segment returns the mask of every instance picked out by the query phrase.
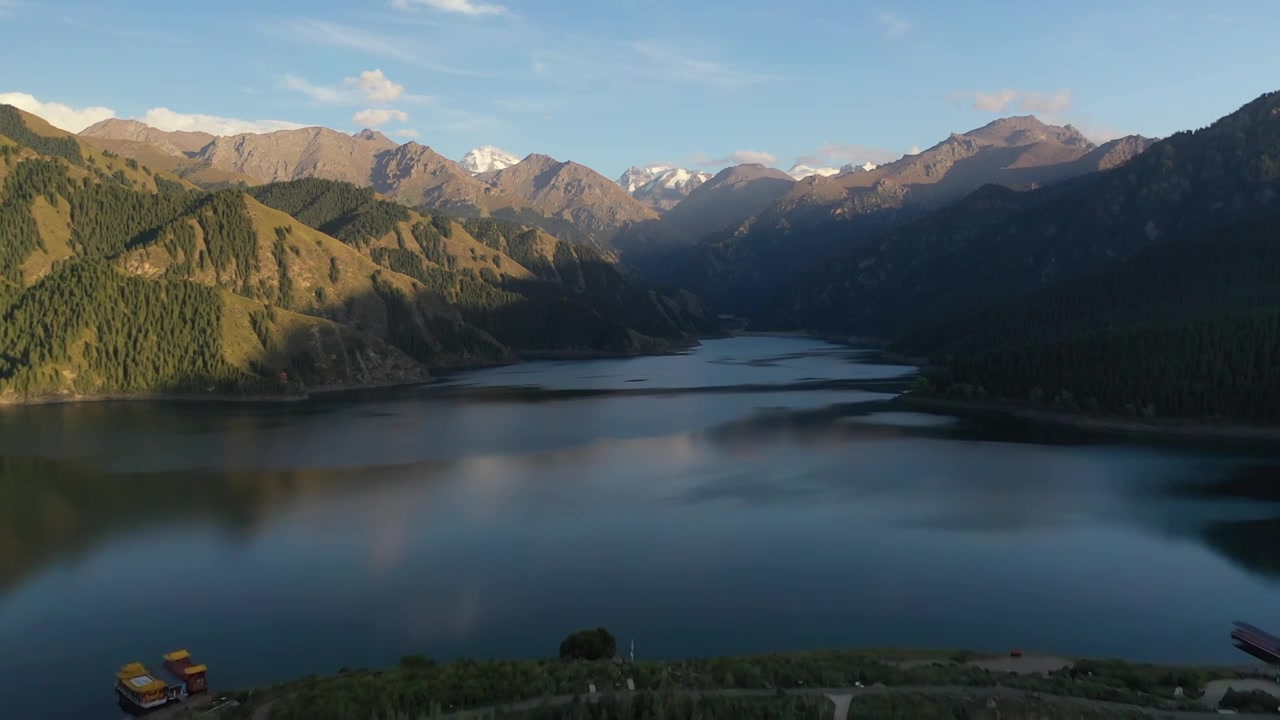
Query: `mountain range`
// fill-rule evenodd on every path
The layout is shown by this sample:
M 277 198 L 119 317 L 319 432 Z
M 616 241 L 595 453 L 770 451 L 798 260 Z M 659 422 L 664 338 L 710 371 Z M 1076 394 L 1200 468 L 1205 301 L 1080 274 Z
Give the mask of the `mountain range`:
M 694 190 L 711 178 L 713 174 L 660 164 L 641 167 L 631 167 L 617 180 L 617 184 L 638 200 L 658 210 L 669 210 L 682 202 Z
M 1280 386 L 1280 326 L 1272 228 L 1280 215 L 1280 99 L 1272 92 L 1203 129 L 1156 140 L 1134 135 L 1095 145 L 1073 126 L 1053 126 L 1030 116 L 1001 118 L 884 165 L 779 169 L 747 163 L 709 175 L 669 165 L 633 167 L 615 182 L 584 166 L 535 153 L 519 159 L 492 147 L 476 148 L 460 165 L 417 143 L 398 144 L 373 130 L 348 135 L 319 127 L 228 137 L 159 131 L 132 121 L 104 121 L 73 138 L 9 107 L 0 112 L 3 193 L 0 308 L 7 307 L 0 366 L 0 390 L 10 397 L 146 388 L 280 389 L 273 368 L 285 368 L 307 388 L 379 383 L 439 366 L 499 361 L 544 352 L 640 352 L 668 348 L 718 330 L 712 311 L 745 316 L 754 328 L 880 337 L 901 353 L 933 358 L 922 391 L 1110 413 L 1280 420 L 1280 397 L 1249 388 Z M 144 301 L 158 304 L 146 321 L 220 338 L 212 345 L 189 333 L 171 348 L 156 348 L 138 327 L 100 315 Z M 135 347 L 150 347 L 159 359 L 141 364 L 144 381 L 109 370 Z M 79 323 L 41 338 L 48 308 Z M 357 347 L 359 362 L 336 363 L 337 347 Z M 180 364 L 201 368 L 195 376 L 174 375 Z M 83 343 L 93 321 L 99 340 Z
M 204 158 L 232 158 L 244 169 L 277 172 L 276 180 L 245 189 L 200 190 L 181 177 L 95 147 L 11 106 L 0 106 L 0 238 L 0 399 L 5 402 L 147 393 L 195 395 L 275 394 L 422 381 L 432 368 L 502 362 L 537 353 L 624 354 L 668 350 L 719 330 L 713 318 L 690 295 L 656 293 L 587 245 L 568 243 L 537 228 L 503 220 L 419 213 L 348 182 L 315 178 L 281 180 L 309 169 L 335 173 L 365 173 L 360 152 L 343 157 L 332 146 L 314 154 L 318 131 L 300 132 L 285 138 L 298 159 L 295 164 L 267 166 L 247 148 L 255 138 L 216 138 L 198 152 Z M 389 144 L 370 132 L 344 140 L 341 150 Z
M 1130 138 L 1090 150 L 1079 160 L 1102 169 L 1025 193 L 991 184 L 801 274 L 759 319 L 768 325 L 888 338 L 899 352 L 932 358 L 935 366 L 922 381 L 921 393 L 942 392 L 954 397 L 1046 406 L 1054 410 L 1130 416 L 1150 420 L 1165 416 L 1269 424 L 1280 420 L 1280 248 L 1275 231 L 1280 218 L 1280 93 L 1267 93 L 1200 131 L 1179 133 L 1154 143 Z
M 671 273 L 660 280 L 688 287 L 722 310 L 748 315 L 758 311 L 798 275 L 835 254 L 857 246 L 894 227 L 956 201 L 986 184 L 997 184 L 1019 191 L 1051 184 L 1123 163 L 1146 148 L 1152 141 L 1132 136 L 1096 146 L 1074 128 L 1047 125 L 1030 116 L 1000 119 L 964 134 L 957 133 L 920 153 L 867 170 L 855 167 L 830 177 L 812 175 L 795 183 L 759 212 L 704 238 L 681 266 L 667 263 Z
M 379 132 L 367 129 L 351 135 L 320 127 L 220 137 L 186 133 L 166 133 L 132 121 L 109 120 L 87 128 L 80 135 L 89 143 L 141 161 L 152 158 L 157 151 L 170 155 L 177 174 L 197 183 L 199 170 L 220 173 L 209 187 L 224 187 L 228 177 L 248 178 L 241 186 L 311 178 L 340 181 L 368 187 L 406 205 L 471 217 L 496 217 L 535 223 L 552 233 L 591 240 L 599 249 L 606 249 L 613 233 L 627 224 L 656 218 L 657 212 L 631 197 L 614 183 L 582 165 L 534 154 L 520 160 L 494 147 L 479 148 L 467 155 L 467 168 L 418 143 L 397 144 Z

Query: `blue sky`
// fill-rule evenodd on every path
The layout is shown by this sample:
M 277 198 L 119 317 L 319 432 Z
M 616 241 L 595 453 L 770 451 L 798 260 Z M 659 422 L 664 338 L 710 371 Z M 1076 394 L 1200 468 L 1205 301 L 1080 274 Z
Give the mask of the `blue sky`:
M 1266 91 L 1280 89 L 1280 3 L 1273 0 L 1081 0 L 1065 4 L 1023 0 L 867 2 L 856 0 L 221 0 L 0 0 L 0 101 L 26 105 L 69 129 L 109 116 L 142 118 L 164 129 L 203 129 L 222 133 L 319 124 L 350 132 L 371 124 L 395 137 L 419 141 L 456 160 L 475 145 L 494 144 L 522 156 L 534 151 L 584 163 L 614 178 L 630 165 L 664 161 L 712 169 L 734 161 L 763 160 L 778 165 L 884 161 L 1004 115 L 1033 113 L 1050 122 L 1071 122 L 1095 139 L 1133 132 L 1156 136 L 1205 125 Z

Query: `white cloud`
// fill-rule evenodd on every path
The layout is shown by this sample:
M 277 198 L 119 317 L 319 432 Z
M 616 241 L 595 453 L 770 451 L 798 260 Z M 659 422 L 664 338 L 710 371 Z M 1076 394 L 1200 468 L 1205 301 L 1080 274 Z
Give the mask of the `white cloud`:
M 194 131 L 205 132 L 216 135 L 233 135 L 245 133 L 261 133 L 305 127 L 301 124 L 277 120 L 264 120 L 252 121 L 201 114 L 190 114 L 178 113 L 162 106 L 147 111 L 140 121 L 157 129 L 167 131 Z
M 42 102 L 30 94 L 17 92 L 0 93 L 0 104 L 7 104 L 41 117 L 55 127 L 71 132 L 78 132 L 97 122 L 115 117 L 116 113 L 112 109 L 98 106 L 75 108 L 61 103 L 51 102 Z
M 776 164 L 778 159 L 775 155 L 764 151 L 754 150 L 738 150 L 731 153 L 728 157 L 713 158 L 705 153 L 697 153 L 689 158 L 689 164 L 708 167 L 757 163 L 767 165 Z
M 878 10 L 874 12 L 874 16 L 881 28 L 881 33 L 883 37 L 891 39 L 901 38 L 910 32 L 914 27 L 912 23 L 902 16 L 892 12 L 884 10 Z
M 418 130 L 409 128 L 403 128 L 392 131 L 391 134 L 396 137 L 409 139 L 419 137 L 420 133 Z
M 353 104 L 361 102 L 388 102 L 403 98 L 407 100 L 419 100 L 426 99 L 419 96 L 404 96 L 405 87 L 388 79 L 381 69 L 362 71 L 358 77 L 346 77 L 339 86 L 317 85 L 301 77 L 289 74 L 284 76 L 283 84 L 286 88 L 300 92 L 321 103 L 345 104 Z
M 1002 89 L 991 92 L 955 93 L 947 98 L 953 102 L 971 98 L 973 108 L 984 112 L 1003 113 L 1011 111 L 1037 113 L 1050 115 L 1069 110 L 1071 103 L 1071 90 L 1062 90 L 1051 93 L 1045 93 L 1014 89 Z
M 426 7 L 445 12 L 474 16 L 493 15 L 503 15 L 508 13 L 507 7 L 500 5 L 470 0 L 391 0 L 391 6 L 400 9 L 409 9 L 420 6 Z
M 345 83 L 355 85 L 367 100 L 378 102 L 385 102 L 395 100 L 404 93 L 404 86 L 393 82 L 387 78 L 381 69 L 375 69 L 370 71 L 364 71 L 356 78 L 347 78 Z
M 355 123 L 369 127 L 378 127 L 394 120 L 401 122 L 407 122 L 409 118 L 408 114 L 402 111 L 393 109 L 367 109 L 356 113 L 351 120 Z
M 904 152 L 904 156 L 908 156 L 920 154 L 921 148 L 917 145 L 913 145 Z

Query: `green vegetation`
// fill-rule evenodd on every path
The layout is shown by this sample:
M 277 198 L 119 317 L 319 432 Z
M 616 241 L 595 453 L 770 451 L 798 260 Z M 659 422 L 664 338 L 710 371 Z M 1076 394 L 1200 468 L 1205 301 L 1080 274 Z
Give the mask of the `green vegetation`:
M 68 390 L 80 394 L 162 392 L 240 392 L 259 387 L 261 381 L 227 364 L 219 345 L 222 304 L 215 290 L 186 282 L 157 282 L 121 275 L 103 260 L 84 260 L 63 266 L 17 297 L 0 324 L 0 393 L 39 395 Z
M 612 659 L 615 655 L 617 650 L 615 637 L 603 627 L 594 629 L 575 632 L 568 636 L 561 644 L 559 650 L 559 657 L 563 660 L 605 660 Z
M 1280 387 L 1280 243 L 1274 242 L 1274 215 L 1149 249 L 1111 269 L 1064 281 L 1028 300 L 969 312 L 901 339 L 894 348 L 908 354 L 930 353 L 943 368 L 929 373 L 929 385 L 918 388 L 964 399 L 1005 399 L 1067 412 L 1101 413 L 1138 418 L 1183 417 L 1265 423 L 1280 422 L 1280 397 L 1258 389 Z
M 344 671 L 335 676 L 308 679 L 255 693 L 243 712 L 251 712 L 253 706 L 274 700 L 273 719 L 421 716 L 464 709 L 531 701 L 516 717 L 563 717 L 538 708 L 539 701 L 561 703 L 585 692 L 591 683 L 603 694 L 600 706 L 613 718 L 629 706 L 634 718 L 649 717 L 657 706 L 673 710 L 678 718 L 701 707 L 707 717 L 719 717 L 719 711 L 751 713 L 763 706 L 802 714 L 813 707 L 805 695 L 816 688 L 852 688 L 858 683 L 894 687 L 974 688 L 945 696 L 897 693 L 859 699 L 857 706 L 871 717 L 972 717 L 950 714 L 962 709 L 983 718 L 985 690 L 998 686 L 1013 691 L 999 701 L 1004 718 L 1047 707 L 1080 718 L 1112 717 L 1057 700 L 1038 701 L 1032 693 L 1174 710 L 1194 708 L 1194 701 L 1174 698 L 1174 687 L 1183 687 L 1192 698 L 1208 680 L 1236 677 L 1231 670 L 1208 668 L 1175 668 L 1110 661 L 1085 661 L 1046 676 L 990 672 L 972 663 L 975 653 L 863 651 L 827 651 L 670 662 L 625 662 L 573 660 L 487 661 L 465 660 L 438 664 L 418 655 L 403 658 L 399 667 L 388 671 Z M 752 691 L 748 694 L 709 695 L 720 690 Z M 898 660 L 935 658 L 933 665 Z M 558 712 L 580 712 L 571 704 L 559 706 Z M 626 690 L 627 679 L 635 682 L 636 694 Z M 909 714 L 942 709 L 943 714 Z
M 84 173 L 71 167 L 66 143 L 31 132 L 12 108 L 0 120 L 0 128 L 41 156 L 6 141 L 1 153 L 5 171 L 0 207 L 0 313 L 6 340 L 30 333 L 21 343 L 4 346 L 1 392 L 7 402 L 43 395 L 160 392 L 302 391 L 297 381 L 385 382 L 406 371 L 399 356 L 350 331 L 274 315 L 276 308 L 305 310 L 378 336 L 423 364 L 455 366 L 511 359 L 511 350 L 629 353 L 666 349 L 708 326 L 707 316 L 692 298 L 660 296 L 623 274 L 595 252 L 570 247 L 528 228 L 506 226 L 489 240 L 523 256 L 543 278 L 518 280 L 499 273 L 501 252 L 480 253 L 451 217 L 435 213 L 419 221 L 404 207 L 378 199 L 372 190 L 317 179 L 252 188 L 198 193 L 158 177 L 136 161 L 93 155 Z M 323 236 L 303 231 L 322 251 L 299 245 L 293 230 L 304 223 L 331 234 L 387 270 L 372 273 L 366 263 L 325 250 Z M 297 218 L 263 227 L 247 203 L 246 193 Z M 233 303 L 220 289 L 266 304 L 261 308 Z M 482 267 L 460 267 L 459 246 Z M 328 335 L 339 344 L 338 352 L 321 352 Z M 172 329 L 178 342 L 166 345 L 156 339 Z M 67 315 L 46 322 L 40 314 L 66 311 Z M 367 350 L 372 356 L 355 358 L 348 348 Z
M 981 189 L 956 204 L 882 235 L 816 268 L 779 298 L 768 318 L 777 325 L 891 338 L 937 324 L 965 312 L 988 306 L 1015 305 L 1060 282 L 1113 267 L 1147 248 L 1200 235 L 1213 244 L 1227 227 L 1280 213 L 1280 92 L 1262 96 L 1200 131 L 1173 134 L 1121 166 L 1024 193 L 993 186 Z M 1219 283 L 1218 289 L 1228 295 L 1231 290 Z
M 709 695 L 641 692 L 634 695 L 612 696 L 601 699 L 597 704 L 579 700 L 562 707 L 552 707 L 516 713 L 502 713 L 499 717 L 519 718 L 523 720 L 830 720 L 833 710 L 831 701 L 823 697 L 792 695 L 760 698 L 756 697 L 729 697 Z
M 80 254 L 93 257 L 115 257 L 134 244 L 149 242 L 157 236 L 160 229 L 189 212 L 196 197 L 187 193 L 162 194 L 134 191 L 116 184 L 90 184 L 67 195 L 71 208 L 72 233 L 71 244 Z
M 19 110 L 13 106 L 0 104 L 0 135 L 6 136 L 20 144 L 42 155 L 60 158 L 78 166 L 84 165 L 84 158 L 77 140 L 73 137 L 52 137 L 38 134 L 31 131 Z
M 1000 698 L 991 708 L 986 707 L 989 699 L 968 694 L 934 695 L 919 693 L 867 695 L 854 698 L 850 705 L 848 718 L 862 720 L 897 720 L 938 719 L 974 720 L 988 718 L 1005 720 L 1049 718 L 1060 720 L 1140 720 L 1151 717 L 1138 709 L 1093 708 L 1061 699 L 1033 698 L 1008 695 Z
M 319 230 L 357 248 L 367 248 L 372 241 L 395 231 L 397 223 L 410 221 L 410 210 L 400 205 L 378 199 L 372 188 L 360 188 L 349 183 L 318 179 L 303 179 L 295 181 L 274 183 L 250 189 L 247 192 L 262 203 L 292 216 L 304 224 Z
M 1230 688 L 1223 697 L 1218 707 L 1238 712 L 1274 714 L 1280 706 L 1280 700 L 1267 693 L 1259 691 L 1237 691 Z

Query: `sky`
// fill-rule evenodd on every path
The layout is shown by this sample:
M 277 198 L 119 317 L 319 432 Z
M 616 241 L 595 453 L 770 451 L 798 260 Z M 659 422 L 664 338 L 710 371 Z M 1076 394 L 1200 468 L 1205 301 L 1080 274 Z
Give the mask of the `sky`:
M 0 100 L 32 111 L 73 132 L 106 117 L 136 118 L 164 130 L 192 129 L 227 134 L 319 125 L 350 132 L 373 126 L 398 140 L 421 142 L 456 160 L 477 145 L 495 145 L 521 156 L 535 152 L 580 162 L 616 179 L 628 166 L 663 162 L 707 171 L 742 162 L 821 166 L 887 161 L 1006 115 L 1032 114 L 1055 124 L 1071 123 L 1097 142 L 1134 132 L 1157 137 L 1204 126 L 1265 92 L 1280 89 L 1280 2 L 1273 0 L 1090 0 L 1052 4 L 1031 0 L 898 0 L 215 0 L 0 0 Z

